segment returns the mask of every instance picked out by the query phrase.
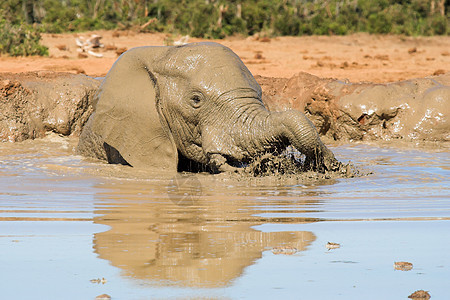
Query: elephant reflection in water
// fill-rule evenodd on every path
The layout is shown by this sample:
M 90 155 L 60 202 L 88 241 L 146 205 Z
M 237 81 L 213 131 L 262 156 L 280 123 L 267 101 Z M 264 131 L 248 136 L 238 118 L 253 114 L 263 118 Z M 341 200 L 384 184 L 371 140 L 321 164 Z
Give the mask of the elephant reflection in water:
M 122 269 L 125 276 L 168 284 L 198 287 L 220 287 L 228 284 L 243 273 L 244 268 L 251 265 L 262 256 L 262 252 L 278 247 L 294 248 L 298 251 L 303 251 L 316 239 L 312 232 L 263 232 L 253 229 L 252 227 L 273 221 L 253 216 L 263 212 L 250 208 L 258 205 L 257 200 L 229 199 L 219 199 L 219 195 L 199 197 L 191 206 L 180 206 L 168 199 L 167 194 L 156 195 L 155 201 L 149 201 L 144 195 L 131 187 L 130 192 L 123 201 L 111 200 L 123 198 L 123 185 L 120 190 L 102 196 L 102 203 L 111 208 L 96 211 L 95 222 L 110 226 L 111 230 L 95 234 L 94 247 L 100 258 L 108 260 L 113 265 Z M 298 218 L 290 221 L 294 223 L 302 223 L 306 220 Z M 155 197 L 154 189 L 151 197 Z M 185 193 L 181 189 L 180 194 Z

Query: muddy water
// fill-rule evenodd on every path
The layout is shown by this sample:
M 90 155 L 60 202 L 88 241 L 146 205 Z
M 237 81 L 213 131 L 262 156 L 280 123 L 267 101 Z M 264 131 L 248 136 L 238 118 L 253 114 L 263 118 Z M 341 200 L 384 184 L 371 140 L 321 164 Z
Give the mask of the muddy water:
M 250 179 L 200 174 L 148 174 L 123 166 L 107 165 L 73 155 L 74 140 L 57 136 L 49 136 L 42 140 L 0 144 L 0 283 L 2 299 L 93 299 L 104 292 L 116 299 L 200 298 L 243 299 L 404 299 L 418 289 L 428 290 L 434 299 L 448 298 L 450 270 L 450 155 L 448 148 L 423 148 L 359 145 L 345 145 L 332 148 L 339 160 L 352 162 L 369 176 L 331 180 L 281 180 L 277 178 Z M 394 270 L 393 264 L 397 261 L 411 262 L 414 268 L 409 271 Z M 339 243 L 341 247 L 327 250 L 327 242 Z M 90 280 L 106 278 L 105 283 Z

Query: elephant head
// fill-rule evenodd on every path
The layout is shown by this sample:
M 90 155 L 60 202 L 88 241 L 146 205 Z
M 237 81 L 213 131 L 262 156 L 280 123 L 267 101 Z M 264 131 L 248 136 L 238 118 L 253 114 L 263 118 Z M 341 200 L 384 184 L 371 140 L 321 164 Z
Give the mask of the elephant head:
M 313 124 L 300 111 L 269 112 L 263 104 L 261 88 L 239 57 L 228 48 L 219 44 L 210 42 L 171 47 L 141 47 L 132 49 L 124 53 L 115 63 L 104 80 L 98 92 L 95 114 L 91 118 L 88 126 L 90 133 L 84 133 L 80 139 L 79 149 L 91 147 L 93 143 L 85 136 L 95 136 L 95 141 L 105 147 L 108 160 L 114 163 L 127 163 L 135 167 L 152 167 L 176 170 L 180 158 L 207 166 L 214 171 L 232 170 L 237 162 L 247 162 L 254 157 L 267 152 L 280 152 L 290 144 L 306 156 L 306 162 L 317 170 L 334 170 L 340 165 L 332 153 L 321 141 Z

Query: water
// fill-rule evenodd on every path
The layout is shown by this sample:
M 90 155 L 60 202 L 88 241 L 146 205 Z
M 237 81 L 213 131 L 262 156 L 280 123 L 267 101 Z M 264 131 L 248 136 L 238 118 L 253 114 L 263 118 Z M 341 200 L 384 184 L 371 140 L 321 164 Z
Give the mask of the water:
M 86 160 L 73 154 L 74 140 L 52 135 L 44 139 L 14 144 L 0 143 L 0 288 L 3 299 L 92 299 L 105 292 L 115 299 L 337 299 L 404 299 L 418 289 L 428 290 L 433 299 L 447 299 L 450 282 L 450 179 L 450 154 L 446 149 L 396 148 L 389 146 L 352 145 L 332 148 L 341 161 L 351 161 L 370 175 L 336 180 L 298 182 L 290 180 L 234 178 L 201 174 L 147 174 L 143 171 Z M 394 270 L 393 264 L 398 260 L 414 263 L 411 271 Z M 340 243 L 340 248 L 327 250 L 327 242 Z M 108 280 L 103 284 L 89 281 L 96 278 Z

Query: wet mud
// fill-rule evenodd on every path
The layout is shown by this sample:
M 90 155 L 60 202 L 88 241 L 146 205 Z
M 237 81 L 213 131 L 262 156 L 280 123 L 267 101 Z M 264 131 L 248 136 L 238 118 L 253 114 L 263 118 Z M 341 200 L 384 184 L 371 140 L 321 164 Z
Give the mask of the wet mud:
M 408 298 L 415 300 L 419 300 L 424 299 L 422 300 L 427 300 L 431 298 L 431 295 L 427 292 L 429 291 L 419 290 L 415 291 L 415 292 L 408 296 Z
M 0 142 L 15 142 L 44 137 L 47 132 L 52 132 L 64 135 L 79 135 L 83 127 L 93 110 L 92 101 L 100 82 L 90 77 L 65 73 L 59 73 L 46 71 L 15 74 L 11 73 L 0 73 Z
M 333 140 L 346 141 L 367 141 L 388 140 L 423 141 L 450 141 L 450 133 L 450 73 L 442 75 L 385 84 L 361 83 L 354 83 L 328 78 L 321 78 L 305 73 L 300 73 L 288 79 L 256 77 L 264 92 L 263 101 L 269 109 L 275 111 L 293 108 L 306 113 L 318 130 L 320 134 Z
M 370 171 L 359 170 L 351 163 L 341 164 L 334 170 L 326 170 L 322 172 L 313 171 L 305 163 L 304 157 L 293 148 L 289 147 L 282 154 L 273 154 L 269 153 L 255 158 L 249 163 L 245 165 L 239 174 L 244 177 L 248 176 L 257 178 L 268 177 L 280 181 L 286 180 L 303 181 L 303 182 L 342 178 L 352 178 L 358 176 L 364 176 L 370 174 Z
M 449 141 L 450 123 L 448 119 L 450 107 L 450 73 L 431 77 L 386 84 L 359 83 L 355 84 L 334 79 L 321 78 L 305 73 L 300 73 L 288 79 L 255 76 L 263 91 L 263 101 L 270 111 L 280 111 L 292 108 L 304 112 L 314 124 L 325 141 L 379 141 L 399 140 L 408 141 Z M 101 81 L 82 75 L 75 75 L 67 73 L 57 73 L 48 71 L 17 74 L 7 73 L 0 73 L 0 141 L 20 141 L 44 136 L 49 131 L 67 135 L 79 135 L 93 109 L 93 97 Z

